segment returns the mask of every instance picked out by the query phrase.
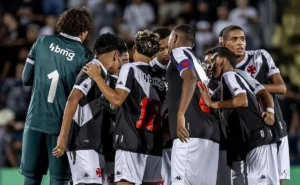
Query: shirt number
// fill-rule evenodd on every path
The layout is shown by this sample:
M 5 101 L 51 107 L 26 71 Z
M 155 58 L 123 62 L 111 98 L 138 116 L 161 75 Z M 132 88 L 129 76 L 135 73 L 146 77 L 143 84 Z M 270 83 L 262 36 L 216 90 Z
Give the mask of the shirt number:
M 149 98 L 144 98 L 141 102 L 141 112 L 140 117 L 136 124 L 136 127 L 139 129 L 146 129 L 149 131 L 160 131 L 161 125 L 161 118 L 160 114 L 161 110 L 161 105 L 160 101 L 155 99 L 149 100 Z
M 47 101 L 50 103 L 53 103 L 56 93 L 59 77 L 59 74 L 57 70 L 56 70 L 52 72 L 47 75 L 48 77 L 51 81 L 50 89 L 49 90 L 48 97 Z

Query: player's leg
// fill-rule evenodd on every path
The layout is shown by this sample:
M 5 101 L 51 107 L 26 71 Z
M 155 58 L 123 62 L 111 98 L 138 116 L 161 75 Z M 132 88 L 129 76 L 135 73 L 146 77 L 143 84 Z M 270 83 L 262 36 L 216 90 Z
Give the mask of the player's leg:
M 270 145 L 266 145 L 258 147 L 250 151 L 246 157 L 245 166 L 245 170 L 244 174 L 245 174 L 246 183 L 250 185 L 264 185 L 266 184 L 279 185 L 278 167 L 277 164 L 276 155 L 275 155 L 277 150 L 276 148 L 276 144 L 272 144 Z
M 104 166 L 104 157 L 100 154 L 93 150 L 79 150 L 75 151 L 71 151 L 67 152 L 68 162 L 69 160 L 70 168 L 72 173 L 72 177 L 73 183 L 75 185 L 82 183 L 80 184 L 102 184 L 102 170 Z
M 161 174 L 162 162 L 162 157 L 160 156 L 156 156 L 148 155 L 146 165 L 144 174 L 143 179 L 143 185 L 157 185 L 160 180 L 161 182 L 162 178 Z
M 233 162 L 231 168 L 231 177 L 232 185 L 246 185 L 244 171 L 244 161 L 235 161 L 237 162 Z
M 142 184 L 142 182 L 145 170 L 147 158 L 147 155 L 130 152 L 128 151 L 118 150 L 116 151 L 115 162 L 115 181 L 117 185 L 127 185 L 138 184 Z
M 170 147 L 169 149 L 165 149 L 163 150 L 162 163 L 161 173 L 163 180 L 163 185 L 171 185 L 171 153 L 172 149 Z
M 44 133 L 26 128 L 25 128 L 23 136 L 22 155 L 21 159 L 20 172 L 24 177 L 24 185 L 40 185 L 42 180 L 43 175 L 47 174 L 48 164 L 47 153 L 46 142 L 46 138 Z
M 173 143 L 171 162 L 171 171 L 172 185 L 192 185 L 196 184 L 200 185 L 209 184 L 216 184 L 218 166 L 219 152 L 219 144 L 212 141 L 198 138 L 190 138 L 187 143 L 182 143 L 179 139 L 175 139 Z
M 66 154 L 65 154 L 61 157 L 58 158 L 53 156 L 52 152 L 55 147 L 57 143 L 58 136 L 57 135 L 53 135 L 47 134 L 46 137 L 47 146 L 49 163 L 50 179 L 50 185 L 68 185 L 69 179 L 70 181 L 70 176 L 71 176 L 68 162 Z
M 114 185 L 114 167 L 115 163 L 113 162 L 105 162 L 105 166 L 103 170 L 103 185 Z
M 224 150 L 220 151 L 219 152 L 219 157 L 218 168 L 217 177 L 217 181 L 216 185 L 231 185 L 231 172 L 230 168 L 227 164 L 227 152 Z
M 280 143 L 277 157 L 278 163 L 279 176 L 281 183 L 282 184 L 283 184 L 283 180 L 289 180 L 290 178 L 290 166 L 289 149 L 289 145 L 287 136 L 286 136 L 281 139 L 281 143 Z

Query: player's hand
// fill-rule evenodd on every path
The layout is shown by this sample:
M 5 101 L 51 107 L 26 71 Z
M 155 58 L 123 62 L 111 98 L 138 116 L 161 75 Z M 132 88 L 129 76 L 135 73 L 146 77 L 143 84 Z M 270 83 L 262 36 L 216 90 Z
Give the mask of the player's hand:
M 275 120 L 274 115 L 273 113 L 269 112 L 264 112 L 262 113 L 262 117 L 263 117 L 266 124 L 269 125 L 273 125 Z
M 202 96 L 205 103 L 208 107 L 211 107 L 212 102 L 211 99 L 208 88 L 204 83 L 200 82 L 199 84 L 199 82 L 197 83 L 201 94 L 201 98 Z
M 189 137 L 189 133 L 185 126 L 185 118 L 183 114 L 178 114 L 177 119 L 177 136 L 180 140 L 182 142 L 186 142 L 187 144 Z
M 56 147 L 54 148 L 52 153 L 53 155 L 54 156 L 58 158 L 59 157 L 63 156 L 64 152 L 65 154 L 66 146 L 66 137 L 60 136 L 58 138 Z
M 86 64 L 83 68 L 83 72 L 88 75 L 91 79 L 95 80 L 95 78 L 101 77 L 101 69 L 98 65 L 91 63 Z

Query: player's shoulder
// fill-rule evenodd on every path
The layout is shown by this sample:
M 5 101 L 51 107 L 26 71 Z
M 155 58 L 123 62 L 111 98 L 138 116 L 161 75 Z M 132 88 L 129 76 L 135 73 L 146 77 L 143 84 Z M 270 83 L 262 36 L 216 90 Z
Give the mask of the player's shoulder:
M 223 74 L 221 79 L 222 79 L 223 82 L 223 79 L 227 81 L 227 82 L 231 80 L 236 77 L 237 72 L 235 71 L 231 71 L 227 72 Z
M 243 70 L 237 69 L 236 68 L 235 72 L 240 75 L 243 76 L 247 77 L 251 77 L 252 78 L 250 74 L 247 72 Z
M 269 52 L 264 49 L 259 49 L 257 50 L 253 50 L 247 51 L 245 52 L 249 55 L 254 55 L 254 58 L 261 57 L 262 55 L 266 57 L 270 56 Z

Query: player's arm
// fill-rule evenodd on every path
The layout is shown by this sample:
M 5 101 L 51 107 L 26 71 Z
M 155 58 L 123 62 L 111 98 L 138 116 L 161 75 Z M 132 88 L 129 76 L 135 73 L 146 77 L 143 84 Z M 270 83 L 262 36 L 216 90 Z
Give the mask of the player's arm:
M 83 71 L 91 78 L 95 81 L 100 90 L 108 101 L 115 107 L 117 108 L 121 106 L 129 94 L 131 89 L 132 82 L 132 71 L 129 65 L 127 64 L 126 64 L 121 68 L 117 84 L 115 89 L 110 88 L 106 83 L 104 79 L 101 76 L 100 68 L 93 64 L 90 63 L 85 66 Z
M 34 44 L 31 49 L 26 60 L 25 66 L 23 70 L 22 77 L 23 84 L 26 86 L 31 86 L 33 85 L 34 77 L 34 70 L 36 51 L 36 46 L 39 41 L 39 38 Z
M 56 147 L 53 150 L 53 155 L 57 157 L 59 157 L 63 155 L 66 149 L 66 143 L 67 137 L 69 134 L 70 129 L 72 121 L 77 109 L 77 107 L 81 98 L 88 93 L 91 87 L 93 82 L 92 81 L 87 75 L 82 72 L 78 74 L 74 87 L 67 101 L 63 117 L 63 119 L 60 133 L 58 138 Z
M 178 116 L 184 115 L 191 100 L 195 91 L 197 78 L 196 80 L 196 75 L 193 69 L 186 69 L 181 73 L 181 77 L 183 81 L 181 98 L 180 101 L 178 111 Z
M 268 66 L 268 77 L 271 83 L 269 84 L 264 84 L 265 89 L 270 93 L 279 94 L 285 94 L 286 92 L 286 86 L 280 74 L 280 72 L 278 68 L 276 66 L 272 58 L 268 52 L 264 50 L 262 50 L 262 54 L 265 58 L 267 62 Z
M 27 58 L 24 69 L 23 68 L 22 76 L 22 80 L 24 85 L 27 86 L 31 86 L 33 85 L 34 77 L 34 61 L 31 59 Z
M 208 90 L 206 86 L 204 87 L 199 86 L 201 94 L 202 97 L 203 95 L 204 100 L 207 105 L 208 106 L 212 108 L 220 108 L 218 109 L 230 108 L 247 107 L 248 105 L 247 95 L 245 90 L 240 86 L 236 79 L 236 77 L 234 73 L 228 73 L 223 77 L 225 82 L 222 81 L 223 85 L 228 87 L 230 91 L 233 98 L 228 100 L 222 101 L 216 101 L 214 102 L 210 99 Z

